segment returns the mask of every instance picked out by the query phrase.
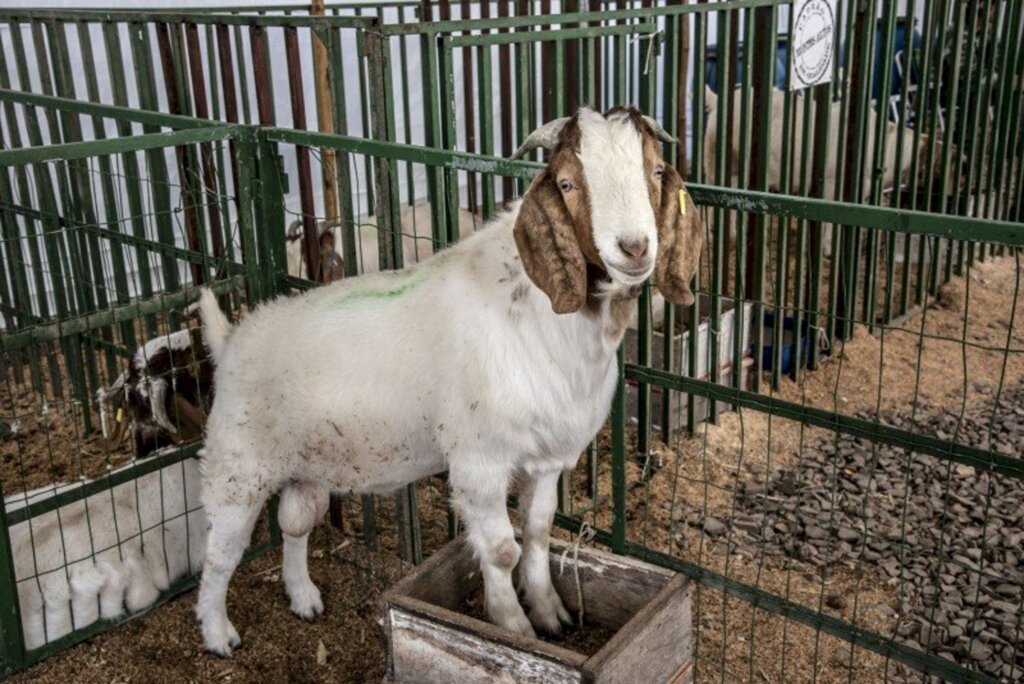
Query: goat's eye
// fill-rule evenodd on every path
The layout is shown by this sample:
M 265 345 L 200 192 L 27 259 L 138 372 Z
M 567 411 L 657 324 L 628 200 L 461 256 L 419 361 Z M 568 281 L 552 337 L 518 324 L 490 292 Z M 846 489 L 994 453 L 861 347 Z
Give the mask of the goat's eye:
M 656 178 L 660 178 L 663 176 L 664 172 L 664 168 L 663 166 L 659 166 L 654 170 L 654 174 Z
M 565 179 L 559 180 L 559 186 L 562 192 L 565 193 L 569 192 L 575 188 L 571 180 Z

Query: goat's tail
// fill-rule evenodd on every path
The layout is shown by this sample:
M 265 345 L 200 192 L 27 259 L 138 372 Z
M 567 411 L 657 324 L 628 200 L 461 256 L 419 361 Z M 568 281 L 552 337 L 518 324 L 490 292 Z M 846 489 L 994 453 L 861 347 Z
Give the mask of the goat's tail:
M 232 326 L 226 315 L 222 312 L 215 296 L 211 289 L 205 287 L 201 292 L 199 305 L 203 326 L 203 340 L 213 359 L 215 364 L 221 361 Z

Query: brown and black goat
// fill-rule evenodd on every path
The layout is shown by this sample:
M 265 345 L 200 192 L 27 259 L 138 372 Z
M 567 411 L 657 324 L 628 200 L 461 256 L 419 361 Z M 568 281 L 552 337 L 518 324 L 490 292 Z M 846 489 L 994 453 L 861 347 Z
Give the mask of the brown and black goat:
M 213 399 L 213 365 L 199 329 L 185 329 L 150 339 L 137 350 L 128 366 L 111 386 L 98 392 L 103 433 L 112 447 L 120 445 L 130 431 L 133 437 L 135 457 L 143 458 L 164 447 L 194 440 L 201 436 Z M 117 407 L 114 429 L 109 431 L 102 403 L 110 399 Z

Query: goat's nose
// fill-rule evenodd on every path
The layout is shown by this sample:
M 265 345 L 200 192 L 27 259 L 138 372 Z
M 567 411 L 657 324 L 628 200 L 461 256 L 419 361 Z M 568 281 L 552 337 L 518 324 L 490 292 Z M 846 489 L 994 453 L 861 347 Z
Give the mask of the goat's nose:
M 645 238 L 641 240 L 619 240 L 618 244 L 623 253 L 632 258 L 638 260 L 646 256 L 649 245 L 649 239 Z

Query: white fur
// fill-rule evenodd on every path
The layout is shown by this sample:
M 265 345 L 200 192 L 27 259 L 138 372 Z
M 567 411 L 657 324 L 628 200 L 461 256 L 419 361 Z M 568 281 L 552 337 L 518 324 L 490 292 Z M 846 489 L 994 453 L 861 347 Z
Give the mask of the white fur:
M 211 316 L 205 315 L 210 311 L 217 311 L 217 298 L 210 289 L 204 289 L 200 297 L 200 310 L 204 329 L 203 342 L 214 362 L 216 364 L 223 353 L 231 328 L 229 321 L 223 315 Z
M 206 522 L 199 505 L 199 464 L 192 458 L 102 492 L 11 527 L 10 532 L 26 649 L 34 649 L 102 618 L 109 619 L 148 608 L 173 581 L 199 570 L 205 550 Z M 79 486 L 57 485 L 5 498 L 4 504 L 9 512 Z
M 593 214 L 603 218 L 593 226 L 594 243 L 602 260 L 608 269 L 616 274 L 616 283 L 635 286 L 645 281 L 653 270 L 656 256 L 657 228 L 644 171 L 642 139 L 627 115 L 623 114 L 607 120 L 600 114 L 591 110 L 581 110 L 579 118 L 581 137 L 581 148 L 579 154 L 590 195 L 590 200 Z M 619 247 L 619 242 L 642 242 L 650 245 L 647 256 L 647 265 L 640 274 Z
M 535 627 L 554 632 L 570 618 L 553 587 L 546 562 L 547 537 L 555 508 L 557 473 L 574 465 L 607 416 L 617 379 L 616 353 L 622 331 L 611 324 L 610 299 L 604 296 L 595 311 L 556 316 L 547 297 L 527 278 L 517 253 L 513 233 L 519 204 L 489 226 L 413 268 L 336 282 L 294 298 L 283 298 L 261 306 L 235 329 L 216 364 L 216 400 L 207 425 L 202 498 L 211 527 L 197 611 L 207 649 L 227 656 L 241 641 L 226 612 L 226 591 L 263 503 L 272 492 L 310 483 L 336 492 L 386 492 L 448 468 L 454 502 L 466 525 L 468 539 L 481 563 L 487 613 L 496 624 L 529 635 L 534 629 L 518 601 L 511 575 L 521 556 L 520 581 Z M 592 223 L 604 246 L 641 234 L 650 237 L 652 254 L 657 246 L 648 194 L 639 161 L 640 147 L 620 125 L 584 114 L 582 157 L 588 174 L 599 157 L 616 166 L 601 170 L 597 182 L 587 176 L 593 194 L 607 193 L 593 205 Z M 306 567 L 306 536 L 285 537 L 283 575 L 294 612 L 307 619 L 323 609 Z M 505 503 L 511 482 L 518 476 L 524 484 L 524 552 L 516 543 Z M 310 509 L 290 502 L 286 517 L 292 532 L 304 532 Z M 206 322 L 221 314 L 206 297 L 202 316 Z M 630 286 L 611 270 L 616 292 Z M 598 145 L 618 146 L 599 154 Z

